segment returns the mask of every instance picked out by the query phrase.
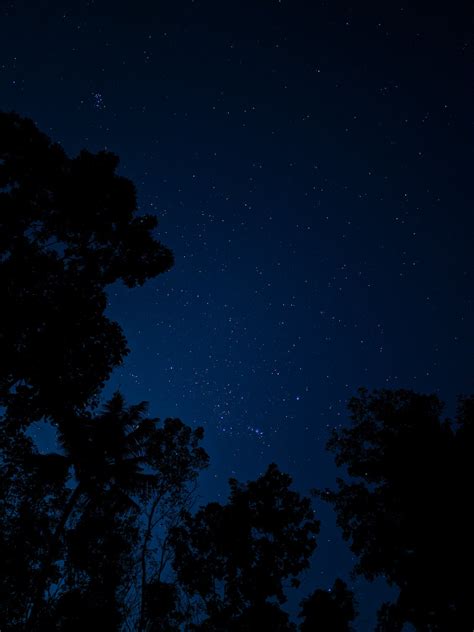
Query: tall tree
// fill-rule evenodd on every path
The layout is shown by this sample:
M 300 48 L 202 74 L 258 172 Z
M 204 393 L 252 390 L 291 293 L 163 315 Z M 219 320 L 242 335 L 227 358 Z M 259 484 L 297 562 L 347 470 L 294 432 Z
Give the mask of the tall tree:
M 74 522 L 65 532 L 61 577 L 62 583 L 36 623 L 36 630 L 54 629 L 66 632 L 83 630 L 89 628 L 113 632 L 121 630 L 128 614 L 126 597 L 136 564 L 136 552 L 139 541 L 139 511 L 123 504 L 111 491 L 106 491 L 94 499 L 101 502 L 86 503 Z
M 193 625 L 191 629 L 220 631 L 239 630 L 261 630 L 272 621 L 271 630 L 292 630 L 287 616 L 279 606 L 286 601 L 285 584 L 287 580 L 294 586 L 298 585 L 298 575 L 309 566 L 309 559 L 316 546 L 315 537 L 319 530 L 319 523 L 315 518 L 308 498 L 303 498 L 290 488 L 291 478 L 279 471 L 273 463 L 261 477 L 246 484 L 240 484 L 234 479 L 230 479 L 230 497 L 227 504 L 211 503 L 200 509 L 194 516 L 186 515 L 182 523 L 172 534 L 175 558 L 173 563 L 180 584 L 191 597 L 195 597 L 202 610 L 201 620 Z
M 135 188 L 131 181 L 117 174 L 118 158 L 112 153 L 103 151 L 96 154 L 83 151 L 75 158 L 69 158 L 60 146 L 39 131 L 32 121 L 11 113 L 0 113 L 0 293 L 3 298 L 0 318 L 0 406 L 6 407 L 7 415 L 23 425 L 44 417 L 63 424 L 70 413 L 92 402 L 115 366 L 119 364 L 128 350 L 120 326 L 105 315 L 107 286 L 121 279 L 130 288 L 169 269 L 173 261 L 172 253 L 152 236 L 158 221 L 155 216 L 138 214 Z
M 45 601 L 45 590 L 57 574 L 55 563 L 61 561 L 68 591 L 74 590 L 77 599 L 99 581 L 109 589 L 108 603 L 118 618 L 126 616 L 124 606 L 118 606 L 118 591 L 131 586 L 137 574 L 140 579 L 135 589 L 139 596 L 145 590 L 150 544 L 157 522 L 156 517 L 167 508 L 169 516 L 181 509 L 190 487 L 201 469 L 207 465 L 207 455 L 199 445 L 203 429 L 192 430 L 178 419 L 166 419 L 162 426 L 158 420 L 146 417 L 146 403 L 127 407 L 122 396 L 117 392 L 98 415 L 86 414 L 76 422 L 64 427 L 60 435 L 64 455 L 56 455 L 56 459 L 63 459 L 74 475 L 72 488 L 49 538 L 37 576 L 28 626 L 34 630 L 51 604 Z M 132 565 L 129 558 L 139 551 L 140 565 Z M 59 591 L 62 606 L 71 599 Z
M 95 416 L 90 413 L 86 413 L 72 423 L 63 426 L 60 437 L 64 453 L 63 459 L 74 471 L 75 485 L 71 490 L 58 521 L 48 539 L 46 552 L 40 565 L 35 588 L 32 594 L 31 612 L 29 616 L 29 625 L 32 630 L 36 628 L 41 609 L 48 606 L 44 601 L 45 591 L 51 579 L 52 566 L 61 556 L 61 550 L 68 523 L 78 509 L 87 510 L 91 504 L 93 509 L 103 503 L 103 498 L 109 496 L 115 500 L 115 512 L 119 503 L 121 511 L 137 509 L 137 503 L 132 496 L 150 493 L 151 489 L 156 483 L 156 476 L 143 470 L 147 461 L 144 452 L 146 442 L 153 430 L 154 420 L 143 419 L 146 408 L 143 404 L 138 406 L 126 407 L 122 396 L 117 393 L 106 405 L 102 414 Z
M 149 630 L 150 626 L 158 626 L 157 607 L 160 614 L 160 629 L 164 629 L 166 619 L 165 612 L 168 621 L 180 619 L 178 611 L 172 604 L 171 596 L 176 593 L 175 586 L 164 580 L 170 577 L 170 564 L 173 554 L 171 543 L 171 534 L 176 525 L 180 524 L 183 516 L 193 503 L 198 474 L 208 465 L 208 455 L 200 445 L 203 435 L 203 428 L 197 428 L 193 430 L 178 419 L 167 418 L 163 425 L 154 435 L 147 448 L 148 463 L 158 478 L 158 483 L 143 510 L 144 518 L 140 544 L 140 567 L 138 575 L 138 630 Z M 168 605 L 163 609 L 163 603 Z
M 66 502 L 68 493 L 65 485 L 68 477 L 68 467 L 61 456 L 52 454 L 43 455 L 38 452 L 32 440 L 19 427 L 2 424 L 0 429 L 0 629 L 5 632 L 20 630 L 25 620 L 25 606 L 35 589 L 35 583 L 40 569 L 41 561 L 47 553 L 47 543 Z M 51 569 L 51 582 L 57 581 L 56 569 Z
M 406 390 L 369 392 L 363 389 L 349 403 L 352 425 L 334 432 L 328 446 L 335 454 L 337 464 L 346 468 L 351 479 L 339 478 L 337 491 L 327 491 L 320 494 L 333 504 L 345 537 L 358 558 L 355 571 L 370 580 L 378 576 L 384 577 L 401 590 L 396 604 L 385 604 L 380 613 L 379 630 L 401 630 L 405 622 L 411 623 L 418 630 L 427 631 L 472 630 L 474 623 L 474 614 L 470 604 L 472 583 L 465 580 L 470 575 L 474 559 L 473 533 L 474 523 L 469 504 L 473 491 L 470 461 L 474 447 L 474 398 L 461 398 L 454 422 L 441 419 L 443 405 L 436 396 L 419 394 Z

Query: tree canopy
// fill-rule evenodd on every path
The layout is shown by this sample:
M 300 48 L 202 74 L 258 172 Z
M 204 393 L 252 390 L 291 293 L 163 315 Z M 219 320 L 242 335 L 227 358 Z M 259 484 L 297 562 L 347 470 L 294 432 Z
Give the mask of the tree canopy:
M 351 632 L 355 629 L 352 624 L 357 615 L 356 605 L 353 593 L 342 580 L 337 579 L 330 591 L 318 589 L 314 591 L 311 595 L 302 600 L 299 616 L 303 620 L 300 626 L 300 632 L 313 632 L 319 630 L 331 630 L 331 632 Z
M 173 563 L 179 582 L 190 595 L 198 597 L 206 618 L 194 629 L 205 630 L 257 630 L 260 624 L 269 618 L 275 621 L 274 629 L 289 629 L 286 615 L 278 606 L 286 601 L 283 582 L 289 578 L 293 587 L 298 585 L 298 575 L 309 566 L 309 559 L 316 546 L 315 536 L 319 531 L 319 523 L 315 518 L 308 498 L 301 498 L 298 493 L 290 489 L 291 477 L 280 472 L 275 464 L 271 464 L 261 477 L 244 485 L 240 484 L 234 479 L 230 480 L 230 496 L 227 504 L 211 503 L 202 508 L 193 516 L 187 513 L 180 526 L 173 529 L 172 538 L 175 555 Z
M 61 147 L 39 131 L 33 122 L 14 113 L 0 113 L 0 291 L 4 299 L 0 316 L 0 405 L 24 424 L 44 417 L 60 423 L 70 411 L 86 405 L 98 394 L 114 367 L 120 364 L 128 349 L 120 326 L 105 315 L 107 302 L 105 288 L 120 279 L 130 288 L 168 270 L 174 261 L 171 251 L 154 238 L 153 232 L 157 225 L 157 217 L 138 213 L 135 187 L 131 181 L 117 174 L 118 157 L 105 151 L 94 154 L 84 150 L 77 157 L 69 158 Z
M 290 588 L 299 588 L 301 575 L 309 568 L 320 526 L 309 498 L 292 488 L 292 479 L 273 463 L 254 480 L 243 483 L 232 477 L 228 501 L 194 508 L 199 473 L 210 463 L 202 444 L 203 428 L 188 426 L 179 419 L 149 417 L 147 403 L 129 404 L 118 391 L 103 404 L 100 394 L 113 369 L 121 363 L 129 348 L 119 324 L 106 316 L 107 288 L 118 280 L 132 288 L 168 270 L 173 262 L 172 252 L 155 238 L 156 216 L 139 214 L 134 184 L 117 173 L 118 158 L 109 152 L 83 152 L 71 159 L 30 121 L 12 113 L 0 113 L 0 290 L 4 299 L 0 316 L 0 627 L 3 632 L 73 632 L 96 628 L 107 632 L 170 632 L 180 630 L 210 632 L 354 632 L 358 606 L 352 589 L 339 578 L 330 590 L 318 588 L 301 601 L 298 624 L 285 608 Z M 380 576 L 399 589 L 397 601 L 380 606 L 377 632 L 400 632 L 406 622 L 421 632 L 464 632 L 473 628 L 471 567 L 473 562 L 470 467 L 474 444 L 474 397 L 461 397 L 454 420 L 442 419 L 443 405 L 438 397 L 405 390 L 362 391 L 348 403 L 352 425 L 335 430 L 328 445 L 343 473 L 334 489 L 315 494 L 333 505 L 338 522 L 357 560 L 353 573 L 371 580 Z M 58 439 L 49 452 L 41 452 L 31 436 L 31 425 L 41 419 L 53 424 Z
M 327 491 L 321 495 L 333 504 L 344 535 L 358 559 L 354 571 L 370 580 L 380 575 L 401 590 L 396 604 L 386 604 L 380 614 L 379 630 L 401 630 L 406 621 L 420 630 L 471 630 L 474 618 L 470 604 L 472 582 L 466 581 L 473 561 L 473 520 L 469 505 L 473 490 L 470 473 L 470 456 L 473 452 L 474 398 L 461 398 L 454 421 L 442 419 L 443 404 L 436 395 L 423 395 L 407 390 L 369 392 L 362 388 L 349 404 L 352 425 L 334 432 L 328 446 L 335 454 L 337 465 L 345 467 L 351 478 L 339 478 L 337 491 Z

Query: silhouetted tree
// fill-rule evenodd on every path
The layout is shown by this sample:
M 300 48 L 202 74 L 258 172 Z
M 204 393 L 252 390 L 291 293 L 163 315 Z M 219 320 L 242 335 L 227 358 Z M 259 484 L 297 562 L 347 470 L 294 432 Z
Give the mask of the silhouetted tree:
M 166 603 L 170 603 L 171 586 L 164 581 L 165 573 L 170 570 L 169 565 L 172 555 L 170 536 L 172 529 L 181 522 L 183 514 L 193 503 L 198 473 L 208 465 L 208 456 L 199 444 L 203 437 L 203 428 L 192 430 L 178 419 L 165 419 L 162 429 L 156 432 L 148 446 L 147 456 L 148 462 L 158 477 L 158 483 L 144 508 L 144 525 L 141 536 L 140 548 L 139 597 L 139 609 L 138 630 L 146 630 L 153 624 L 156 628 L 157 622 L 148 617 L 152 605 L 156 612 L 158 594 Z M 178 617 L 177 610 L 168 609 L 168 615 L 172 621 Z M 162 627 L 164 624 L 164 614 L 162 613 Z
M 179 589 L 175 583 L 167 582 L 163 582 L 158 579 L 147 582 L 144 590 L 142 603 L 143 607 L 140 612 L 139 630 L 146 630 L 146 632 L 175 632 L 182 629 L 182 625 L 186 620 L 187 616 L 181 607 L 181 600 L 179 594 Z
M 182 524 L 173 530 L 172 537 L 175 557 L 173 563 L 179 583 L 188 594 L 196 598 L 202 609 L 202 620 L 189 627 L 196 630 L 261 630 L 272 621 L 272 630 L 293 630 L 280 606 L 285 601 L 284 582 L 290 577 L 292 586 L 298 586 L 298 574 L 308 567 L 310 557 L 316 546 L 315 536 L 319 530 L 319 522 L 315 519 L 309 500 L 290 490 L 291 478 L 272 464 L 261 477 L 244 485 L 230 478 L 230 497 L 227 504 L 211 503 L 200 509 L 195 516 L 185 515 Z
M 61 576 L 63 583 L 54 598 L 50 600 L 37 629 L 54 629 L 68 632 L 72 629 L 83 630 L 89 627 L 109 632 L 120 630 L 127 615 L 127 606 L 126 597 L 136 564 L 136 548 L 139 542 L 139 511 L 120 501 L 111 490 L 103 493 L 94 504 L 88 503 L 73 526 L 65 532 L 65 550 L 62 561 L 64 566 Z
M 105 150 L 95 155 L 84 150 L 73 160 L 56 144 L 38 130 L 32 121 L 11 113 L 0 113 L 0 293 L 3 298 L 0 316 L 0 406 L 6 407 L 8 417 L 24 425 L 45 417 L 64 424 L 69 413 L 91 402 L 105 383 L 113 367 L 119 364 L 128 350 L 120 326 L 105 316 L 106 301 L 105 288 L 119 279 L 131 288 L 169 269 L 173 261 L 171 252 L 153 238 L 152 232 L 158 222 L 153 215 L 137 215 L 136 194 L 132 182 L 116 173 L 118 158 Z
M 303 620 L 299 627 L 301 632 L 352 632 L 355 628 L 351 625 L 357 615 L 354 599 L 354 593 L 348 589 L 346 584 L 338 578 L 334 583 L 332 590 L 330 591 L 319 589 L 315 591 L 309 596 L 302 600 L 301 604 L 301 610 L 299 616 Z
M 442 404 L 435 395 L 420 395 L 408 390 L 368 392 L 362 389 L 349 403 L 352 425 L 334 432 L 328 446 L 336 454 L 336 463 L 347 468 L 350 480 L 338 479 L 338 489 L 320 494 L 333 504 L 345 538 L 350 541 L 352 551 L 359 557 L 354 571 L 371 580 L 380 575 L 401 589 L 396 604 L 386 604 L 380 612 L 379 631 L 401 630 L 404 623 L 409 621 L 417 630 L 432 631 L 472 630 L 474 623 L 474 612 L 471 604 L 472 582 L 465 580 L 472 572 L 474 523 L 469 504 L 473 491 L 470 461 L 473 453 L 474 398 L 461 398 L 455 423 L 441 420 Z
M 150 488 L 156 483 L 156 477 L 144 471 L 146 460 L 144 453 L 144 445 L 153 429 L 153 420 L 144 420 L 143 415 L 146 409 L 143 405 L 126 408 L 122 397 L 118 392 L 106 406 L 103 414 L 97 416 L 87 413 L 80 419 L 63 427 L 60 437 L 65 454 L 62 458 L 74 469 L 76 485 L 71 491 L 60 518 L 51 535 L 33 594 L 30 619 L 32 628 L 36 625 L 39 610 L 42 604 L 51 566 L 58 556 L 62 540 L 69 520 L 81 503 L 98 507 L 107 495 L 114 497 L 122 509 L 138 508 L 132 495 L 149 493 Z
M 169 269 L 173 261 L 172 253 L 154 238 L 155 216 L 138 214 L 134 184 L 116 173 L 119 158 L 108 152 L 82 152 L 72 160 L 30 121 L 12 113 L 0 113 L 0 289 L 3 299 L 0 317 L 0 405 L 3 411 L 0 432 L 0 546 L 2 554 L 0 628 L 20 629 L 28 618 L 28 628 L 52 627 L 51 611 L 66 613 L 65 603 L 92 603 L 81 569 L 81 582 L 72 585 L 81 556 L 72 553 L 84 547 L 82 559 L 93 558 L 99 544 L 102 558 L 111 542 L 100 537 L 101 532 L 124 533 L 115 562 L 110 554 L 101 573 L 96 563 L 95 576 L 101 578 L 115 566 L 120 580 L 108 582 L 112 594 L 117 592 L 134 529 L 137 542 L 141 541 L 141 519 L 147 501 L 164 487 L 164 473 L 157 470 L 158 454 L 151 451 L 160 432 L 181 446 L 181 453 L 175 453 L 177 470 L 191 480 L 204 460 L 187 462 L 188 471 L 181 464 L 186 436 L 195 457 L 200 434 L 171 419 L 158 432 L 155 421 L 143 419 L 144 405 L 126 408 L 119 395 L 114 397 L 103 414 L 95 415 L 90 410 L 110 373 L 128 351 L 121 328 L 106 316 L 106 287 L 120 279 L 131 288 Z M 61 444 L 61 454 L 40 454 L 25 430 L 36 420 L 48 419 L 57 427 Z M 161 467 L 168 467 L 168 490 L 174 484 L 183 491 L 187 483 L 172 477 L 165 457 Z M 73 624 L 73 619 L 63 624 L 66 630 Z M 87 609 L 81 608 L 82 623 Z
M 191 429 L 178 419 L 148 419 L 146 403 L 128 406 L 118 392 L 100 411 L 98 396 L 110 374 L 128 352 L 121 328 L 105 315 L 107 286 L 120 280 L 131 288 L 167 270 L 173 263 L 172 253 L 152 237 L 157 221 L 154 216 L 137 214 L 135 186 L 116 173 L 118 158 L 109 152 L 82 152 L 72 160 L 31 122 L 14 114 L 0 113 L 0 291 L 4 299 L 0 316 L 0 627 L 3 632 L 77 632 L 86 630 L 151 632 L 183 629 L 221 632 L 294 631 L 296 627 L 280 606 L 286 601 L 285 582 L 298 587 L 298 576 L 309 564 L 319 526 L 309 501 L 290 489 L 291 478 L 273 465 L 255 481 L 243 485 L 231 478 L 228 504 L 209 503 L 194 515 L 190 512 L 198 473 L 207 465 L 208 457 L 201 447 L 202 428 Z M 50 421 L 57 433 L 57 452 L 41 454 L 28 433 L 34 421 Z M 324 602 L 316 593 L 307 603 L 320 602 L 320 621 L 333 609 L 335 624 L 343 611 L 350 620 L 348 595 L 339 586 L 336 599 Z
M 46 551 L 37 576 L 29 620 L 30 628 L 35 629 L 41 619 L 41 609 L 49 609 L 51 604 L 44 600 L 46 588 L 55 576 L 52 566 L 58 560 L 64 564 L 62 576 L 67 579 L 68 591 L 73 590 L 77 600 L 84 591 L 103 595 L 105 588 L 109 591 L 108 601 L 102 595 L 103 612 L 107 601 L 115 611 L 117 620 L 121 620 L 128 612 L 116 595 L 122 590 L 122 602 L 138 574 L 140 578 L 135 590 L 140 596 L 146 587 L 149 546 L 160 518 L 162 530 L 168 528 L 164 514 L 170 519 L 185 508 L 190 489 L 200 470 L 207 465 L 207 455 L 198 445 L 203 435 L 201 427 L 193 431 L 178 419 L 167 419 L 161 427 L 158 420 L 147 418 L 145 403 L 127 407 L 121 395 L 117 392 L 99 415 L 85 414 L 76 422 L 64 427 L 60 435 L 64 455 L 55 455 L 73 469 L 75 486 L 70 492 L 59 518 L 47 542 Z M 163 566 L 166 555 L 165 545 L 164 541 L 157 554 Z M 140 559 L 139 567 L 131 563 L 132 555 L 138 551 Z M 103 590 L 93 590 L 98 581 Z M 114 620 L 110 614 L 106 619 L 110 622 Z
M 68 477 L 68 469 L 63 459 L 53 454 L 43 455 L 38 452 L 31 438 L 14 425 L 4 424 L 0 425 L 0 629 L 5 632 L 11 630 L 20 630 L 25 618 L 25 608 L 31 595 L 34 591 L 41 563 L 47 553 L 47 545 L 51 533 L 67 499 L 67 491 L 65 484 Z M 51 569 L 51 582 L 57 581 L 56 569 Z

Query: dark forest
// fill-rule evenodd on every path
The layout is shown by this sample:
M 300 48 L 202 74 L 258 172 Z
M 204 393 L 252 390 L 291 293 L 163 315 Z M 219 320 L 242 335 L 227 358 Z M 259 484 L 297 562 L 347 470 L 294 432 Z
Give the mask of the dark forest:
M 354 561 L 351 578 L 382 579 L 394 590 L 394 599 L 381 602 L 376 590 L 377 632 L 408 630 L 458 632 L 473 630 L 472 590 L 473 538 L 471 464 L 474 445 L 474 396 L 459 396 L 455 414 L 449 419 L 439 396 L 408 389 L 359 388 L 348 400 L 346 419 L 332 429 L 326 448 L 340 474 L 327 489 L 315 484 L 309 494 L 298 493 L 291 476 L 272 462 L 253 480 L 240 480 L 239 472 L 228 481 L 228 498 L 203 504 L 199 501 L 200 475 L 212 466 L 213 455 L 204 448 L 205 429 L 175 417 L 157 418 L 150 416 L 146 401 L 128 401 L 121 389 L 106 393 L 107 381 L 131 351 L 122 326 L 108 315 L 108 292 L 120 282 L 131 291 L 162 275 L 172 275 L 176 259 L 171 249 L 156 238 L 160 227 L 155 215 L 139 212 L 134 182 L 117 172 L 119 160 L 111 151 L 81 151 L 72 158 L 31 120 L 14 113 L 0 113 L 0 364 L 0 628 L 3 632 L 78 631 L 256 631 L 347 632 L 357 629 L 358 599 L 347 578 L 336 578 L 331 588 L 317 584 L 303 593 L 300 580 L 314 562 L 324 511 L 331 506 Z M 32 429 L 46 423 L 54 437 L 54 449 L 40 448 Z M 300 596 L 297 611 L 286 605 L 292 589 Z

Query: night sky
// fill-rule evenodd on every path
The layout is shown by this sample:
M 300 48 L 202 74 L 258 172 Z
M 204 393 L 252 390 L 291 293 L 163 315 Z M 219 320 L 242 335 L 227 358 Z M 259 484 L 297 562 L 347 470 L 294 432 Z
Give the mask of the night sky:
M 401 388 L 438 393 L 453 413 L 456 394 L 473 392 L 473 124 L 474 12 L 450 2 L 438 13 L 431 3 L 353 3 L 288 0 L 48 1 L 1 2 L 0 27 L 0 107 L 29 117 L 72 155 L 84 147 L 94 151 L 106 148 L 121 156 L 120 172 L 137 184 L 140 209 L 160 217 L 159 238 L 175 252 L 176 264 L 170 272 L 133 291 L 118 285 L 110 291 L 110 315 L 122 324 L 132 350 L 124 366 L 115 372 L 107 391 L 120 388 L 130 402 L 149 400 L 153 416 L 175 416 L 204 428 L 212 465 L 202 479 L 201 501 L 226 498 L 228 477 L 254 478 L 272 461 L 292 475 L 299 490 L 332 485 L 336 471 L 324 447 L 330 429 L 346 421 L 345 403 L 359 386 Z M 316 504 L 323 526 L 312 569 L 303 583 L 303 593 L 331 585 L 336 575 L 347 579 L 353 561 L 335 526 L 331 511 Z M 351 581 L 361 602 L 360 630 L 369 629 L 375 604 L 364 581 Z M 48 433 L 38 430 L 38 440 L 43 447 L 50 441 Z M 376 600 L 385 592 L 378 586 Z

